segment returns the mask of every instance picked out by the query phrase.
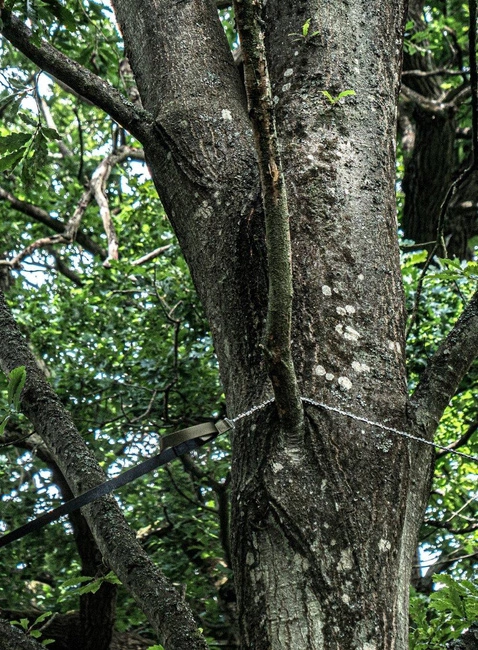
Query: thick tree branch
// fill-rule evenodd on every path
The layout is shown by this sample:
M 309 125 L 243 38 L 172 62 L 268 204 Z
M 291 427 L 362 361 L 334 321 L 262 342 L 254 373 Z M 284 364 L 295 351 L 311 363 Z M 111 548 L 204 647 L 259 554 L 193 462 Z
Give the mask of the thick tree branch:
M 478 356 L 478 290 L 472 298 L 461 316 L 450 333 L 442 343 L 428 364 L 412 397 L 411 402 L 413 413 L 417 426 L 428 439 L 432 438 L 445 409 L 471 364 Z
M 443 115 L 444 116 L 450 111 L 454 111 L 457 107 L 454 103 L 443 100 L 437 100 L 429 98 L 410 88 L 406 85 L 402 83 L 401 90 L 401 96 L 407 101 L 413 102 L 426 112 L 439 116 Z
M 262 15 L 263 2 L 254 0 L 243 0 L 234 4 L 245 68 L 246 88 L 260 171 L 262 196 L 265 216 L 268 263 L 269 289 L 265 341 L 265 350 L 277 408 L 283 431 L 291 441 L 301 440 L 303 432 L 303 411 L 291 352 L 292 288 L 292 264 L 288 206 L 285 182 L 282 169 L 275 123 L 272 95 L 265 50 Z
M 140 141 L 152 136 L 149 123 L 152 119 L 147 112 L 131 103 L 116 89 L 96 75 L 46 42 L 42 42 L 41 46 L 37 46 L 32 42 L 30 30 L 16 17 L 6 10 L 2 10 L 1 15 L 3 22 L 1 33 L 8 40 L 21 52 L 41 69 L 48 73 L 103 110 Z
M 83 512 L 105 561 L 115 572 L 145 613 L 167 650 L 206 650 L 207 646 L 194 623 L 190 610 L 177 592 L 150 560 L 137 541 L 135 535 L 126 522 L 116 501 L 112 496 L 107 496 L 84 508 Z M 0 367 L 6 373 L 19 366 L 26 366 L 27 378 L 21 401 L 22 409 L 44 441 L 61 472 L 67 479 L 73 494 L 77 495 L 102 482 L 105 477 L 92 452 L 88 449 L 67 412 L 39 369 L 6 304 L 2 294 L 0 294 Z

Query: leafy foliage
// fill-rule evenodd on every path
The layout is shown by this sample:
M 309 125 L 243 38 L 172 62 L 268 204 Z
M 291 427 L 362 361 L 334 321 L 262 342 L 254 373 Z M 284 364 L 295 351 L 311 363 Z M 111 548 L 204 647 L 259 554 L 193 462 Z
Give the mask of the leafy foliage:
M 444 647 L 447 642 L 457 638 L 473 623 L 478 619 L 478 583 L 468 580 L 456 580 L 447 575 L 441 575 L 440 580 L 440 588 L 428 597 L 412 592 L 410 603 L 410 615 L 412 622 L 412 628 L 410 636 L 410 650 L 438 650 Z

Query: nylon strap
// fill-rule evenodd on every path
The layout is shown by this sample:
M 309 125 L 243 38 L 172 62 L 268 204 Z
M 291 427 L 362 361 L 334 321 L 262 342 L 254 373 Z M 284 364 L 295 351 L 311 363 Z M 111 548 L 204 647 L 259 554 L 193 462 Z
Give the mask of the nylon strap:
M 234 423 L 226 418 L 213 423 L 208 422 L 183 429 L 162 437 L 160 447 L 160 453 L 129 469 L 114 478 L 104 482 L 54 509 L 47 512 L 18 528 L 0 537 L 0 548 L 5 546 L 39 529 L 63 516 L 71 513 L 102 497 L 161 466 L 165 465 L 175 458 L 191 451 L 213 440 L 216 436 L 234 428 Z

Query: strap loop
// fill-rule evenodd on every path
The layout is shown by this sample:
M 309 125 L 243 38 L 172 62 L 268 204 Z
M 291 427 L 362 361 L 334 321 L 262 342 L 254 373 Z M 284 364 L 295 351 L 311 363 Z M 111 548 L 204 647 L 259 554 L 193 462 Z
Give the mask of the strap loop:
M 110 493 L 121 486 L 125 485 L 151 471 L 168 463 L 175 458 L 191 451 L 209 442 L 217 436 L 235 427 L 233 422 L 226 418 L 215 423 L 208 422 L 183 429 L 165 436 L 161 438 L 160 453 L 125 471 L 114 478 L 101 483 L 93 488 L 32 520 L 20 527 L 0 537 L 0 548 L 17 540 L 32 532 L 37 530 L 67 514 L 75 511 Z

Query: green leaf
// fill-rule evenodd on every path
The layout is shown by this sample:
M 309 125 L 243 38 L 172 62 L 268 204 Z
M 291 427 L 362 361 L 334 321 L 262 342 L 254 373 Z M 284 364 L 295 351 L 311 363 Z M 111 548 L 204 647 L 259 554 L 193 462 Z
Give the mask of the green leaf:
M 78 589 L 76 592 L 79 595 L 83 595 L 89 593 L 96 593 L 100 588 L 103 582 L 103 579 L 96 579 L 90 583 Z
M 428 252 L 425 250 L 421 250 L 410 255 L 406 261 L 406 266 L 411 266 L 421 264 L 426 261 L 426 260 L 428 256 Z
M 13 171 L 13 170 L 22 158 L 26 152 L 26 149 L 19 149 L 19 150 L 1 157 L 0 160 L 0 172 L 8 170 Z
M 52 611 L 47 611 L 38 616 L 37 618 L 34 622 L 33 625 L 37 625 L 41 623 L 45 620 L 50 616 L 52 615 Z
M 18 410 L 20 403 L 20 396 L 26 381 L 26 371 L 25 366 L 21 366 L 14 369 L 10 372 L 8 377 L 9 381 L 8 386 L 8 402 L 14 405 L 15 409 Z
M 331 104 L 334 104 L 335 102 L 335 101 L 333 97 L 328 91 L 324 90 L 321 90 L 322 93 Z
M 31 140 L 32 136 L 31 134 L 23 133 L 15 133 L 7 136 L 0 137 L 0 153 L 7 152 L 14 152 L 20 150 L 27 142 Z
M 41 645 L 45 646 L 50 645 L 50 644 L 55 642 L 55 640 L 53 639 L 46 639 L 41 642 Z
M 103 579 L 108 582 L 112 584 L 120 585 L 122 584 L 118 577 L 115 575 L 113 571 L 110 571 Z
M 26 125 L 37 127 L 38 125 L 38 119 L 34 119 L 31 114 L 25 111 L 23 111 L 17 115 Z
M 69 31 L 76 31 L 76 19 L 74 15 L 67 8 L 62 5 L 56 0 L 42 0 L 42 3 L 45 7 L 47 11 L 58 19 L 60 23 L 64 25 Z
M 302 27 L 302 34 L 304 38 L 307 37 L 309 31 L 311 19 L 310 18 L 306 20 Z
M 337 96 L 337 101 L 341 99 L 342 98 L 349 96 L 355 96 L 356 94 L 356 92 L 352 89 L 348 89 L 339 93 L 338 98 Z
M 43 127 L 42 130 L 43 135 L 48 139 L 60 140 L 61 138 L 56 129 L 45 127 Z
M 29 636 L 33 637 L 34 638 L 38 638 L 43 634 L 38 630 L 31 630 L 29 634 Z
M 0 423 L 0 436 L 3 435 L 6 425 L 8 422 L 10 418 L 10 415 L 6 415 Z
M 63 588 L 74 586 L 81 583 L 90 581 L 94 580 L 94 578 L 90 576 L 78 576 L 67 579 L 63 582 L 61 586 Z

